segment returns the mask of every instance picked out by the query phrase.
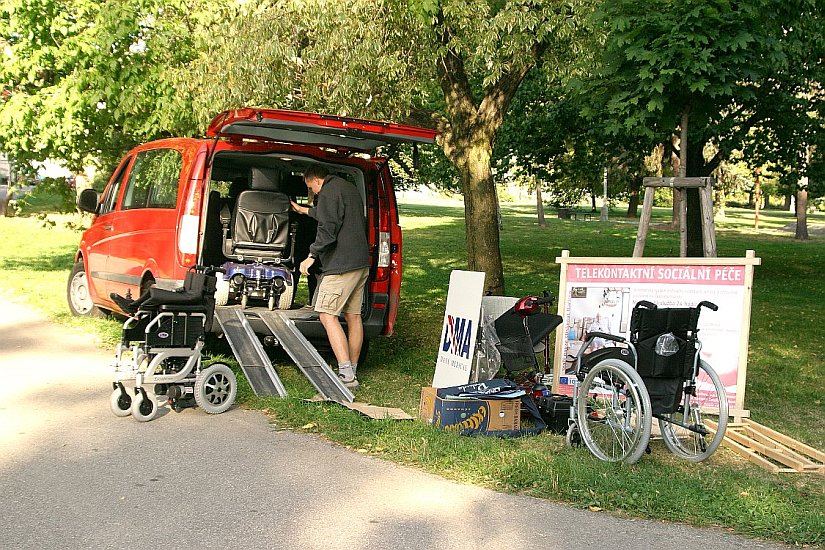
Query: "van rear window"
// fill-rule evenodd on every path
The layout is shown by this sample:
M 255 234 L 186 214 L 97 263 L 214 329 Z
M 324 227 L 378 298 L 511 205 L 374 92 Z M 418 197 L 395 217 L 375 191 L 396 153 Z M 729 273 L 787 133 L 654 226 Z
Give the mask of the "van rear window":
M 153 208 L 175 208 L 177 201 L 182 162 L 182 156 L 177 150 L 169 149 L 159 149 L 157 150 L 143 151 L 136 156 L 130 175 L 123 201 L 122 209 Z

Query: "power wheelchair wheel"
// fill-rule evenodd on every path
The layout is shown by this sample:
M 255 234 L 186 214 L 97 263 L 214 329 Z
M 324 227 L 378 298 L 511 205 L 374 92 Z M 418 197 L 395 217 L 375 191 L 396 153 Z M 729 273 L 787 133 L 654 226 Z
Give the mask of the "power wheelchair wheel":
M 132 402 L 131 413 L 134 418 L 141 422 L 147 422 L 153 420 L 157 414 L 158 410 L 157 398 L 153 392 L 144 388 L 140 388 L 137 392 Z
M 118 382 L 110 397 L 110 403 L 111 409 L 114 415 L 120 417 L 125 417 L 131 414 L 132 399 L 127 390 Z
M 710 457 L 717 449 L 724 437 L 728 418 L 728 404 L 726 392 L 716 372 L 705 361 L 700 361 L 695 391 L 687 387 L 677 411 L 671 414 L 663 415 L 658 419 L 660 429 L 665 445 L 675 455 L 691 462 L 700 462 Z M 704 420 L 711 420 L 718 425 L 715 431 L 708 430 Z
M 195 400 L 197 405 L 209 414 L 218 414 L 226 411 L 234 402 L 237 391 L 237 380 L 230 367 L 224 363 L 213 363 L 197 373 L 194 389 Z
M 630 365 L 618 359 L 605 359 L 590 369 L 579 388 L 577 403 L 577 423 L 583 443 L 600 460 L 632 464 L 639 460 L 647 448 L 650 436 L 652 417 L 650 399 L 642 379 Z
M 292 307 L 294 298 L 294 289 L 295 281 L 293 278 L 293 285 L 286 285 L 283 291 L 278 299 L 278 309 L 284 310 L 288 310 Z
M 217 274 L 216 281 L 215 302 L 217 306 L 223 306 L 227 305 L 229 301 L 230 289 L 230 282 L 225 280 L 221 274 Z

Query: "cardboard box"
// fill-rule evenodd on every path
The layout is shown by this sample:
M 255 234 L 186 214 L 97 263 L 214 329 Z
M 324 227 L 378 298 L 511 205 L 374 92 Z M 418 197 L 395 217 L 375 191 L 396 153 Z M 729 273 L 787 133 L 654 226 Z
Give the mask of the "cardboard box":
M 423 387 L 421 393 L 419 416 L 422 420 L 445 430 L 458 432 L 463 435 L 495 435 L 520 429 L 520 399 L 490 399 L 442 398 L 438 397 L 436 388 L 430 387 Z

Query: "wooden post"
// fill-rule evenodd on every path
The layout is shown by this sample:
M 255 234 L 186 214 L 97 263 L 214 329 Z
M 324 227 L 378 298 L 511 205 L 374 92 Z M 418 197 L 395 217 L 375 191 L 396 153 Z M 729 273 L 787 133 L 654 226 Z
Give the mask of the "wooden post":
M 714 216 L 712 194 L 712 189 L 710 184 L 699 189 L 702 220 L 703 246 L 704 257 L 717 257 L 714 221 Z
M 654 196 L 654 191 L 653 187 L 647 187 L 645 191 L 642 214 L 640 219 L 636 243 L 635 244 L 633 253 L 633 257 L 642 257 L 643 254 L 650 222 L 652 215 L 652 211 Z
M 685 188 L 681 187 L 673 190 L 674 194 L 678 192 L 680 198 L 679 205 L 679 217 L 678 224 L 679 222 L 680 245 L 680 257 L 687 257 L 687 193 Z

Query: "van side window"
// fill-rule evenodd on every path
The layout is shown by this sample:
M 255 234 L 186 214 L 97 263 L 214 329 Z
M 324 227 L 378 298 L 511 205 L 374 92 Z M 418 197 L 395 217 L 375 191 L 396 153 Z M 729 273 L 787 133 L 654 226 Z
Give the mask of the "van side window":
M 105 214 L 111 212 L 115 209 L 120 190 L 122 186 L 123 180 L 131 159 L 128 159 L 120 166 L 119 170 L 106 190 L 100 207 L 99 214 Z
M 182 156 L 178 151 L 170 149 L 161 149 L 141 152 L 136 157 L 128 181 L 122 208 L 126 209 L 145 208 L 175 208 L 177 199 L 182 163 Z

